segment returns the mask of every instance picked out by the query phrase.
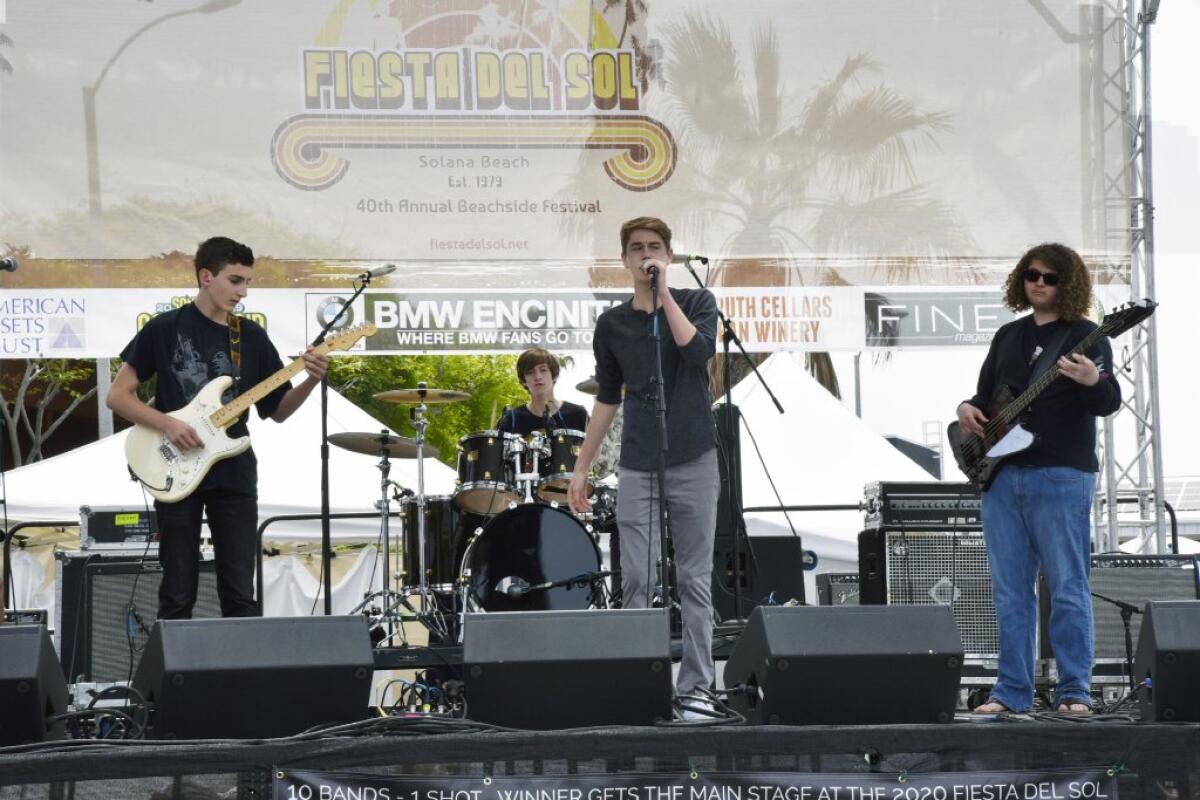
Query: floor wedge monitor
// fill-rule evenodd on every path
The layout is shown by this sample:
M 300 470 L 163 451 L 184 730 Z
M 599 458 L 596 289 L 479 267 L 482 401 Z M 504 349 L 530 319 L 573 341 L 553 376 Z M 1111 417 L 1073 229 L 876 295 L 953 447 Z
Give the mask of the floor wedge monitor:
M 464 661 L 468 718 L 474 720 L 523 729 L 552 729 L 598 725 L 651 725 L 658 719 L 670 720 L 672 695 L 669 624 L 663 609 L 638 610 L 514 612 L 467 614 L 464 627 Z
M 264 738 L 296 734 L 315 726 L 357 721 L 366 718 L 374 663 L 367 623 L 364 617 L 237 618 L 200 620 L 159 620 L 153 629 L 132 684 L 152 706 L 150 734 L 155 739 Z
M 64 726 L 62 721 L 51 722 L 51 718 L 66 711 L 68 699 L 67 685 L 45 625 L 0 625 L 0 747 L 63 738 Z
M 755 724 L 883 724 L 949 722 L 954 716 L 964 653 L 950 608 L 939 606 L 761 607 L 754 608 L 743 634 L 725 666 L 724 686 L 731 691 L 729 704 Z
M 1141 715 L 1144 721 L 1200 722 L 1200 601 L 1160 601 L 1147 603 L 1143 614 L 1134 667 Z

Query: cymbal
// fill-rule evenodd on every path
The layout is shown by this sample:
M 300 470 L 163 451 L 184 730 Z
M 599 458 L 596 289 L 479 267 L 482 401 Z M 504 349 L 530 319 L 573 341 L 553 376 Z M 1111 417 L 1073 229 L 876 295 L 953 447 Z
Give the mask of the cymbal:
M 353 432 L 343 432 L 328 435 L 328 441 L 332 444 L 352 452 L 374 456 L 385 455 L 390 458 L 415 458 L 418 454 L 415 440 L 382 432 L 373 433 Z M 438 449 L 426 443 L 423 449 L 423 456 L 434 458 L 438 457 Z
M 462 401 L 470 398 L 470 394 L 466 392 L 428 388 L 406 388 L 386 391 L 374 394 L 373 398 L 379 401 L 400 404 L 444 404 Z
M 599 384 L 594 376 L 577 383 L 575 387 L 576 390 L 586 394 L 594 396 L 598 395 L 599 389 Z

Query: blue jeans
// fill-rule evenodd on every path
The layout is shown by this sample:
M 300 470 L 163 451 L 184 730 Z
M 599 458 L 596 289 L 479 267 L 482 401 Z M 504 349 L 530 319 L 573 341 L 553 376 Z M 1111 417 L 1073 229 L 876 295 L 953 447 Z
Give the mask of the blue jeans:
M 1008 466 L 1003 466 L 982 498 L 982 514 L 999 634 L 998 677 L 990 697 L 1016 712 L 1028 711 L 1032 706 L 1034 689 L 1033 679 L 1038 609 L 1036 586 L 1040 566 L 1050 593 L 1049 639 L 1055 654 L 1059 675 L 1054 706 L 1067 702 L 1091 704 L 1090 689 L 1094 649 L 1092 607 L 1090 595 L 1090 510 L 1096 475 L 1070 467 Z

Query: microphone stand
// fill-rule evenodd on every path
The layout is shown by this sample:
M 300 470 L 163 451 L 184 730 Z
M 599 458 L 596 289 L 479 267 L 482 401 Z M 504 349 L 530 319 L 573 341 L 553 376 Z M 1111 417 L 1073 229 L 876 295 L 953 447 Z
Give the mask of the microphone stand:
M 726 413 L 723 418 L 723 429 L 720 433 L 726 446 L 730 445 L 734 440 L 735 425 L 740 423 L 740 413 L 736 415 L 731 396 L 731 376 L 730 343 L 734 343 L 749 365 L 781 415 L 786 412 L 767 382 L 749 356 L 743 344 L 736 334 L 729 319 L 717 305 L 717 315 L 722 327 L 724 400 Z M 728 518 L 730 540 L 733 544 L 734 613 L 737 622 L 743 621 L 741 574 L 741 532 L 744 527 L 738 494 L 731 468 L 733 461 L 732 454 L 726 454 L 726 464 L 729 471 L 726 482 L 726 500 L 729 511 Z M 682 262 L 702 290 L 707 288 L 691 264 L 692 258 Z M 703 263 L 707 263 L 707 259 L 701 259 Z
M 320 388 L 321 406 L 321 443 L 320 450 L 321 472 L 321 536 L 323 564 L 322 569 L 322 583 L 324 594 L 324 612 L 326 616 L 332 615 L 332 556 L 329 478 L 328 409 L 328 372 L 322 379 Z M 369 272 L 358 277 L 354 293 L 329 322 L 325 324 L 316 339 L 312 342 L 312 346 L 316 347 L 323 343 L 328 334 L 351 306 L 370 284 L 371 276 Z M 385 575 L 383 579 L 385 606 L 390 577 Z M 385 553 L 385 565 L 387 562 L 387 554 Z M 263 588 L 259 587 L 260 596 Z
M 664 381 L 662 366 L 662 342 L 659 327 L 660 306 L 658 298 L 658 272 L 656 268 L 650 273 L 652 300 L 651 335 L 654 345 L 654 397 L 657 444 L 657 480 L 659 492 L 660 550 L 659 566 L 662 603 L 670 618 L 671 601 L 674 595 L 673 588 L 670 584 L 670 572 L 668 559 L 670 536 L 670 518 L 666 487 L 666 455 L 669 447 L 666 417 L 666 405 Z M 651 607 L 651 598 L 647 597 L 646 608 Z
M 1090 592 L 1091 596 L 1115 606 L 1119 609 L 1124 629 L 1126 664 L 1129 686 L 1131 692 L 1136 690 L 1133 665 L 1133 649 L 1131 629 L 1132 615 L 1144 613 L 1137 606 L 1099 594 L 1095 592 Z

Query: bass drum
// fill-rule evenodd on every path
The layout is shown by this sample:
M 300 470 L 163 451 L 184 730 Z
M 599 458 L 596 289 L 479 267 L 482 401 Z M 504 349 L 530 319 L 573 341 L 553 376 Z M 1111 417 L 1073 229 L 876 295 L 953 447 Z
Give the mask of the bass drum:
M 591 605 L 592 593 L 590 585 L 534 590 L 520 597 L 511 597 L 507 591 L 510 586 L 532 586 L 545 582 L 564 580 L 600 570 L 601 556 L 589 531 L 567 511 L 545 505 L 525 504 L 507 511 L 491 519 L 468 547 L 463 562 L 464 575 L 469 568 L 468 601 L 487 611 L 583 610 Z

